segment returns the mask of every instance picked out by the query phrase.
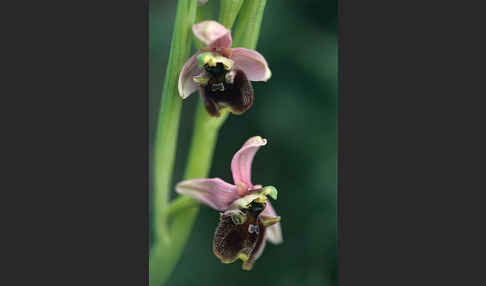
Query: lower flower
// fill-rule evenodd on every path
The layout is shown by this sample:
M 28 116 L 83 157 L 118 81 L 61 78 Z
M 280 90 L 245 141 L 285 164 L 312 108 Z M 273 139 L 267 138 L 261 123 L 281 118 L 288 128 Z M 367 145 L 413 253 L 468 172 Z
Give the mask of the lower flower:
M 277 189 L 271 186 L 252 185 L 251 180 L 251 165 L 253 158 L 260 146 L 266 145 L 266 140 L 257 136 L 248 139 L 241 149 L 234 155 L 231 165 L 232 172 L 235 185 L 229 184 L 218 178 L 186 180 L 177 184 L 176 189 L 177 193 L 188 195 L 217 210 L 221 211 L 219 224 L 214 235 L 213 246 L 213 253 L 224 263 L 232 263 L 239 259 L 243 260 L 243 270 L 250 270 L 263 251 L 267 240 L 275 244 L 283 242 L 280 226 L 280 218 L 275 212 L 267 197 L 277 200 Z
M 262 214 L 267 204 L 264 188 L 260 190 L 252 191 L 249 195 L 244 197 L 233 204 L 231 208 L 220 215 L 220 222 L 216 230 L 213 243 L 213 253 L 224 263 L 231 263 L 240 258 L 243 262 L 243 269 L 248 270 L 252 269 L 253 263 L 260 257 L 265 245 L 266 228 L 279 222 L 281 217 L 270 217 Z

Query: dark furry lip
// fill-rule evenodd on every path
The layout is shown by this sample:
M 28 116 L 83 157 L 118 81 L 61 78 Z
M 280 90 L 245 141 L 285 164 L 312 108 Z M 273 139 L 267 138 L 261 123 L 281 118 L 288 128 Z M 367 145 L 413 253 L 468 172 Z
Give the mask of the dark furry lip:
M 257 257 L 256 258 L 258 252 L 264 245 L 265 234 L 266 230 L 259 216 L 248 210 L 247 220 L 241 224 L 235 224 L 228 213 L 222 213 L 220 216 L 220 221 L 215 233 L 213 243 L 213 253 L 224 263 L 231 263 L 239 259 L 244 260 L 243 269 L 250 270 Z
M 225 81 L 225 72 L 218 77 L 212 77 L 206 86 L 200 86 L 200 95 L 203 100 L 205 107 L 209 114 L 216 117 L 220 116 L 220 109 L 227 106 L 230 107 L 231 111 L 236 114 L 242 114 L 248 110 L 252 106 L 254 98 L 253 88 L 245 73 L 240 70 L 235 70 L 235 76 L 232 84 Z

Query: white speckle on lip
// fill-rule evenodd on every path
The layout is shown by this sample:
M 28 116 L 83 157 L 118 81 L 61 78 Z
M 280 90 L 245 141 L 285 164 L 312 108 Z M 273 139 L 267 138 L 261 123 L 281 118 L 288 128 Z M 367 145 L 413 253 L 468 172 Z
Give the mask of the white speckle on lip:
M 254 233 L 254 232 L 258 234 L 259 233 L 259 229 L 258 225 L 249 224 L 248 231 L 250 233 Z

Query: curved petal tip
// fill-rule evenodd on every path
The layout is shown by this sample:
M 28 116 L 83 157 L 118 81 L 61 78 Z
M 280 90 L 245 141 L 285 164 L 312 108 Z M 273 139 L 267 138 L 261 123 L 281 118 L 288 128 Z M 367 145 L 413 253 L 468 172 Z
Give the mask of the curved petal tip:
M 226 49 L 231 47 L 232 43 L 231 31 L 227 29 L 219 23 L 215 21 L 210 20 L 208 21 L 204 21 L 193 25 L 193 32 L 196 37 L 203 42 L 209 47 L 214 48 Z
M 194 82 L 193 77 L 199 74 L 200 70 L 197 65 L 197 56 L 201 53 L 197 51 L 197 53 L 190 57 L 184 65 L 181 70 L 178 81 L 178 91 L 181 98 L 184 99 L 186 98 L 198 89 L 198 83 Z
M 240 149 L 235 154 L 233 158 L 231 163 L 231 167 L 233 178 L 235 185 L 237 185 L 240 183 L 244 183 L 248 189 L 252 189 L 253 185 L 251 181 L 251 172 L 252 162 L 255 155 L 259 148 L 267 144 L 267 140 L 259 136 L 255 136 L 248 139 Z
M 260 136 L 254 136 L 250 138 L 244 143 L 244 144 L 242 148 L 250 146 L 263 146 L 267 144 L 267 139 L 263 138 Z
M 231 58 L 234 61 L 237 68 L 242 70 L 247 76 L 250 81 L 262 81 L 266 82 L 269 78 L 270 79 L 272 74 L 265 59 L 261 54 L 256 51 L 243 48 L 233 48 Z

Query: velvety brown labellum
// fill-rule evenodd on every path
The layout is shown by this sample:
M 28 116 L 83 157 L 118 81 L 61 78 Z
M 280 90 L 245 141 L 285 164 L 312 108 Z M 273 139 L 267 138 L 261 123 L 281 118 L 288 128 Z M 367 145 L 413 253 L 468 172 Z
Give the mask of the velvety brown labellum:
M 211 78 L 206 86 L 200 86 L 200 95 L 207 110 L 210 115 L 218 117 L 220 114 L 219 110 L 225 106 L 229 106 L 234 114 L 241 114 L 250 108 L 253 103 L 253 89 L 244 72 L 237 70 L 232 84 L 224 81 L 224 77 L 220 78 Z
M 256 259 L 256 255 L 259 249 L 263 245 L 265 234 L 265 228 L 259 217 L 248 212 L 247 220 L 242 224 L 238 225 L 234 223 L 230 215 L 226 213 L 220 215 L 220 222 L 216 230 L 213 242 L 213 253 L 224 263 L 231 263 L 237 260 L 241 253 L 249 259 L 245 262 L 243 268 L 248 270 L 252 268 L 252 264 Z

